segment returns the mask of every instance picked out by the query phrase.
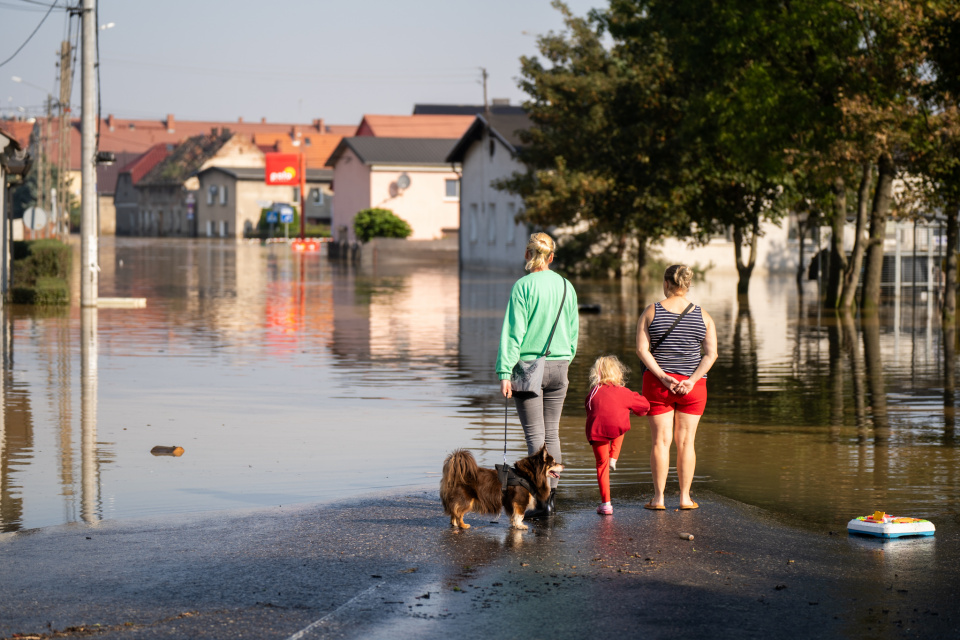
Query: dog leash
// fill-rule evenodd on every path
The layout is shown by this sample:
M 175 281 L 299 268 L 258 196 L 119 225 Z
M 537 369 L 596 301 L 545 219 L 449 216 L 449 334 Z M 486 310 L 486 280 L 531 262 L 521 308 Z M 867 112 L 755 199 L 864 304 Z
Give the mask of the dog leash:
M 508 408 L 509 400 L 505 395 L 505 414 L 504 443 L 503 460 L 503 464 L 506 465 L 507 463 L 507 438 L 508 416 Z

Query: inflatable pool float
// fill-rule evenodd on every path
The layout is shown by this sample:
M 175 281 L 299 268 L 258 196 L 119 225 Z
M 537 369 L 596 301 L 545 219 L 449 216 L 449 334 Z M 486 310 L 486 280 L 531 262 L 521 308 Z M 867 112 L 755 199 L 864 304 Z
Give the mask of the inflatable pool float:
M 859 517 L 849 521 L 847 529 L 850 533 L 874 536 L 884 538 L 896 538 L 908 536 L 933 536 L 935 532 L 935 526 L 930 521 L 918 518 L 892 516 L 878 510 L 872 515 Z

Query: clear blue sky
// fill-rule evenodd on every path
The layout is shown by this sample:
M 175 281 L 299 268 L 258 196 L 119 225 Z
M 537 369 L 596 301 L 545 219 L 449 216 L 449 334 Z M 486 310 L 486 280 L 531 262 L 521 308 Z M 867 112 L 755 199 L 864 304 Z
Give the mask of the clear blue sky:
M 168 112 L 184 120 L 259 120 L 262 116 L 273 122 L 303 122 L 322 117 L 329 124 L 357 124 L 364 113 L 409 114 L 415 103 L 483 103 L 479 66 L 488 68 L 488 96 L 508 98 L 516 105 L 524 98 L 516 83 L 520 56 L 536 54 L 536 35 L 562 29 L 560 14 L 545 0 L 415 0 L 407 3 L 394 0 L 297 0 L 258 2 L 247 0 L 165 0 L 161 2 L 99 0 L 99 24 L 114 23 L 114 27 L 100 31 L 102 115 L 136 118 L 163 118 Z M 0 69 L 0 112 L 7 114 L 21 106 L 34 115 L 40 113 L 47 90 L 56 96 L 57 53 L 68 28 L 66 11 L 56 7 L 20 54 Z M 0 0 L 0 62 L 8 58 L 41 21 L 51 0 Z M 582 15 L 605 0 L 566 0 L 575 14 Z M 79 73 L 74 80 L 73 104 L 79 104 Z M 20 76 L 26 83 L 13 83 L 11 76 Z

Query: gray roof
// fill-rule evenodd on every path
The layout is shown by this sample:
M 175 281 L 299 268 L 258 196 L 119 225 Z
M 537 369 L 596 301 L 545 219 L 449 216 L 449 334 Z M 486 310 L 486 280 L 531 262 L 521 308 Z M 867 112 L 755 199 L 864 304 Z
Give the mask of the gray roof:
M 515 115 L 503 115 L 493 114 L 488 116 L 478 115 L 476 119 L 452 148 L 447 157 L 447 162 L 462 162 L 470 146 L 475 142 L 480 140 L 484 130 L 489 130 L 492 135 L 499 140 L 514 154 L 521 148 L 522 142 L 519 136 L 519 132 L 530 129 L 532 125 L 530 118 L 525 114 Z
M 231 176 L 238 180 L 249 181 L 265 181 L 265 169 L 262 167 L 257 168 L 239 167 L 229 167 L 211 166 L 196 175 L 201 175 L 210 171 L 219 171 Z M 331 182 L 333 179 L 333 171 L 328 169 L 307 169 L 306 181 L 311 183 L 320 182 Z
M 326 163 L 327 166 L 333 167 L 348 147 L 366 164 L 441 165 L 448 164 L 446 157 L 458 139 L 412 138 L 389 138 L 369 136 L 343 138 Z
M 485 109 L 483 105 L 466 105 L 434 104 L 415 104 L 413 112 L 414 115 L 479 115 L 484 113 Z M 495 115 L 523 115 L 525 112 L 523 107 L 518 105 L 500 104 L 495 103 L 489 106 L 489 111 Z

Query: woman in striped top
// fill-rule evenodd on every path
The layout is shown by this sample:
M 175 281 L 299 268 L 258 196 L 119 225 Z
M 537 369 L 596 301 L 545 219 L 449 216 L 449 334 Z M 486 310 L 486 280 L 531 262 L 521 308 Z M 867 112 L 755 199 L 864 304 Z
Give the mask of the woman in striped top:
M 664 299 L 647 307 L 639 318 L 637 332 L 637 355 L 646 367 L 642 384 L 643 395 L 650 403 L 649 420 L 651 432 L 651 470 L 654 486 L 654 495 L 644 507 L 664 511 L 664 490 L 668 473 L 671 442 L 675 440 L 677 452 L 676 467 L 680 488 L 680 509 L 696 509 L 699 505 L 691 499 L 690 492 L 696 461 L 694 439 L 707 399 L 706 374 L 717 358 L 717 342 L 715 325 L 709 314 L 696 305 L 685 315 L 681 315 L 692 304 L 685 298 L 692 283 L 693 271 L 685 265 L 671 265 L 665 272 L 663 285 Z M 650 349 L 662 339 L 655 351 Z

